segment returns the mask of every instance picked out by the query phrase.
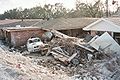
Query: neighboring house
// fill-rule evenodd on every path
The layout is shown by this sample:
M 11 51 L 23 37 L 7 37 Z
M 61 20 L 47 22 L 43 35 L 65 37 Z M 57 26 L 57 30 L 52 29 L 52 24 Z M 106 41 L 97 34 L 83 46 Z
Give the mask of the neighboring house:
M 22 20 L 11 19 L 8 19 L 4 20 L 0 20 L 0 39 L 4 38 L 3 37 L 3 33 L 2 28 L 5 26 L 3 25 L 15 23 L 20 21 Z
M 3 36 L 5 37 L 5 41 L 9 44 L 9 46 L 17 47 L 21 46 L 26 45 L 27 41 L 30 37 L 39 37 L 40 38 L 45 31 L 46 30 L 43 30 L 39 28 L 25 27 L 15 28 L 17 27 L 10 27 L 12 28 L 8 27 L 10 28 L 4 28 L 2 29 L 4 34 Z
M 86 32 L 81 29 L 92 23 L 96 21 L 97 20 L 99 19 L 95 18 L 60 18 L 58 19 L 51 19 L 42 23 L 39 23 L 32 26 L 34 26 L 39 27 L 43 29 L 54 29 L 59 31 L 67 35 L 76 37 L 80 37 L 81 38 L 82 37 L 83 38 L 86 33 Z
M 91 24 L 100 19 L 101 18 L 61 18 L 57 19 L 53 19 L 46 21 L 42 23 L 39 23 L 32 26 L 34 26 L 39 27 L 45 29 L 54 29 L 59 31 L 67 35 L 77 37 L 81 37 L 79 38 L 84 37 L 85 37 L 86 33 L 87 35 L 86 31 L 82 30 L 84 29 L 81 29 Z M 105 20 L 109 21 L 107 22 L 112 22 L 113 25 L 116 25 L 120 27 L 120 18 L 105 18 Z M 120 36 L 119 34 L 115 33 L 116 35 Z M 107 27 L 108 27 L 107 30 L 109 28 L 109 24 Z
M 12 19 L 8 19 L 4 20 L 0 20 L 0 25 L 3 25 L 13 23 L 21 21 L 22 20 Z
M 57 19 L 51 19 L 47 21 L 40 20 L 36 20 L 31 22 L 28 22 L 31 21 L 31 20 L 28 21 L 27 19 L 27 22 L 23 22 L 23 23 L 27 23 L 31 25 L 27 25 L 32 27 L 15 27 L 15 25 L 20 25 L 21 22 L 22 24 L 21 20 L 19 24 L 16 24 L 19 22 L 11 23 L 9 25 L 11 26 L 9 27 L 6 26 L 8 26 L 8 24 L 6 24 L 2 27 L 5 27 L 3 29 L 1 29 L 2 36 L 7 40 L 9 41 L 11 45 L 18 46 L 25 44 L 25 43 L 28 38 L 33 36 L 35 34 L 39 34 L 41 37 L 41 33 L 43 34 L 46 29 L 50 29 L 48 30 L 54 29 L 59 31 L 67 35 L 75 37 L 84 38 L 89 30 L 88 31 L 84 31 L 83 28 L 87 26 L 88 28 L 92 26 L 92 29 L 94 29 L 92 33 L 93 36 L 95 33 L 95 31 L 100 31 L 104 32 L 105 31 L 114 32 L 114 34 L 112 34 L 119 42 L 120 40 L 120 36 L 119 32 L 120 24 L 120 18 L 107 18 L 103 19 L 97 18 L 61 18 Z M 13 24 L 13 28 L 12 26 Z M 25 40 L 23 40 L 24 38 Z M 32 23 L 33 22 L 35 23 Z M 25 37 L 26 36 L 28 37 Z
M 102 18 L 98 20 L 83 28 L 83 30 L 87 30 L 88 32 L 88 30 L 95 31 L 106 31 L 113 32 L 120 33 L 120 26 L 119 26 L 112 22 L 108 20 Z
M 9 27 L 13 27 L 11 28 L 16 27 L 28 27 L 33 25 L 37 23 L 44 22 L 46 20 L 36 19 L 24 19 L 23 21 L 19 19 L 18 20 L 16 19 L 7 19 L 5 20 L 0 20 L 0 39 L 3 39 L 4 38 L 3 34 L 3 30 L 2 29 L 6 27 L 8 28 Z
M 120 23 L 119 25 L 120 22 L 119 21 L 114 19 L 114 22 L 113 19 L 104 19 L 102 18 L 98 20 L 87 26 L 82 29 L 86 31 L 91 31 L 91 35 L 95 36 L 96 34 L 100 35 L 97 33 L 109 32 L 109 33 L 112 37 L 118 41 L 119 44 L 120 42 Z
M 11 20 L 7 19 L 9 20 L 0 20 L 0 28 L 7 27 L 15 27 L 19 25 L 22 27 L 26 27 L 31 26 L 39 22 L 39 23 L 45 20 L 37 19 L 24 19 L 23 21 L 21 20 L 17 20 L 15 19 Z

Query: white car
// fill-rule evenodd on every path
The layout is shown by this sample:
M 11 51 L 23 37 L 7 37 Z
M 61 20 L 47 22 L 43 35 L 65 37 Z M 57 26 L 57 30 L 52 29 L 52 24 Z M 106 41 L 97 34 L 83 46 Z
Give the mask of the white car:
M 27 50 L 30 52 L 37 52 L 41 50 L 41 48 L 45 47 L 44 46 L 44 43 L 42 42 L 40 38 L 36 37 L 34 38 L 29 38 L 27 42 Z

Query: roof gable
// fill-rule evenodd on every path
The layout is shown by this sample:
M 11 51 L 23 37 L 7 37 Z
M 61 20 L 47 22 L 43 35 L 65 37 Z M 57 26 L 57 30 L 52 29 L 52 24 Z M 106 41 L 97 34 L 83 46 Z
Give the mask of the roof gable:
M 105 31 L 116 32 L 120 32 L 120 26 L 117 25 L 112 22 L 109 21 L 102 18 L 98 20 L 89 25 L 84 28 L 83 29 L 83 30 L 87 30 L 100 31 Z

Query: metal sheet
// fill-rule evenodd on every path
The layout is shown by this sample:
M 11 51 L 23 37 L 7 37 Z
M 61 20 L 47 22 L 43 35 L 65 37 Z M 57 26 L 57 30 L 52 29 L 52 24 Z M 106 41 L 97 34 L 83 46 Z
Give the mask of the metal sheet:
M 104 52 L 112 51 L 118 53 L 120 53 L 120 47 L 118 43 L 106 32 L 104 34 L 99 37 L 89 45 L 91 46 L 97 50 L 99 50 L 100 49 L 106 51 Z

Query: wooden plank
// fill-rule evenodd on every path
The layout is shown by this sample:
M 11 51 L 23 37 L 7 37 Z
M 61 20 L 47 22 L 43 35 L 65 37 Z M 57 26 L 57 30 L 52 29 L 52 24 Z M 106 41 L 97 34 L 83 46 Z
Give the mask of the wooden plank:
M 77 53 L 75 53 L 70 57 L 68 59 L 69 63 L 76 55 L 77 57 Z
M 59 60 L 63 62 L 67 61 L 68 59 L 68 58 L 58 53 L 52 51 L 49 53 L 53 53 L 51 54 L 55 57 L 54 58 Z
M 93 52 L 95 51 L 91 49 L 82 45 L 74 43 L 74 44 L 78 46 L 91 52 Z

